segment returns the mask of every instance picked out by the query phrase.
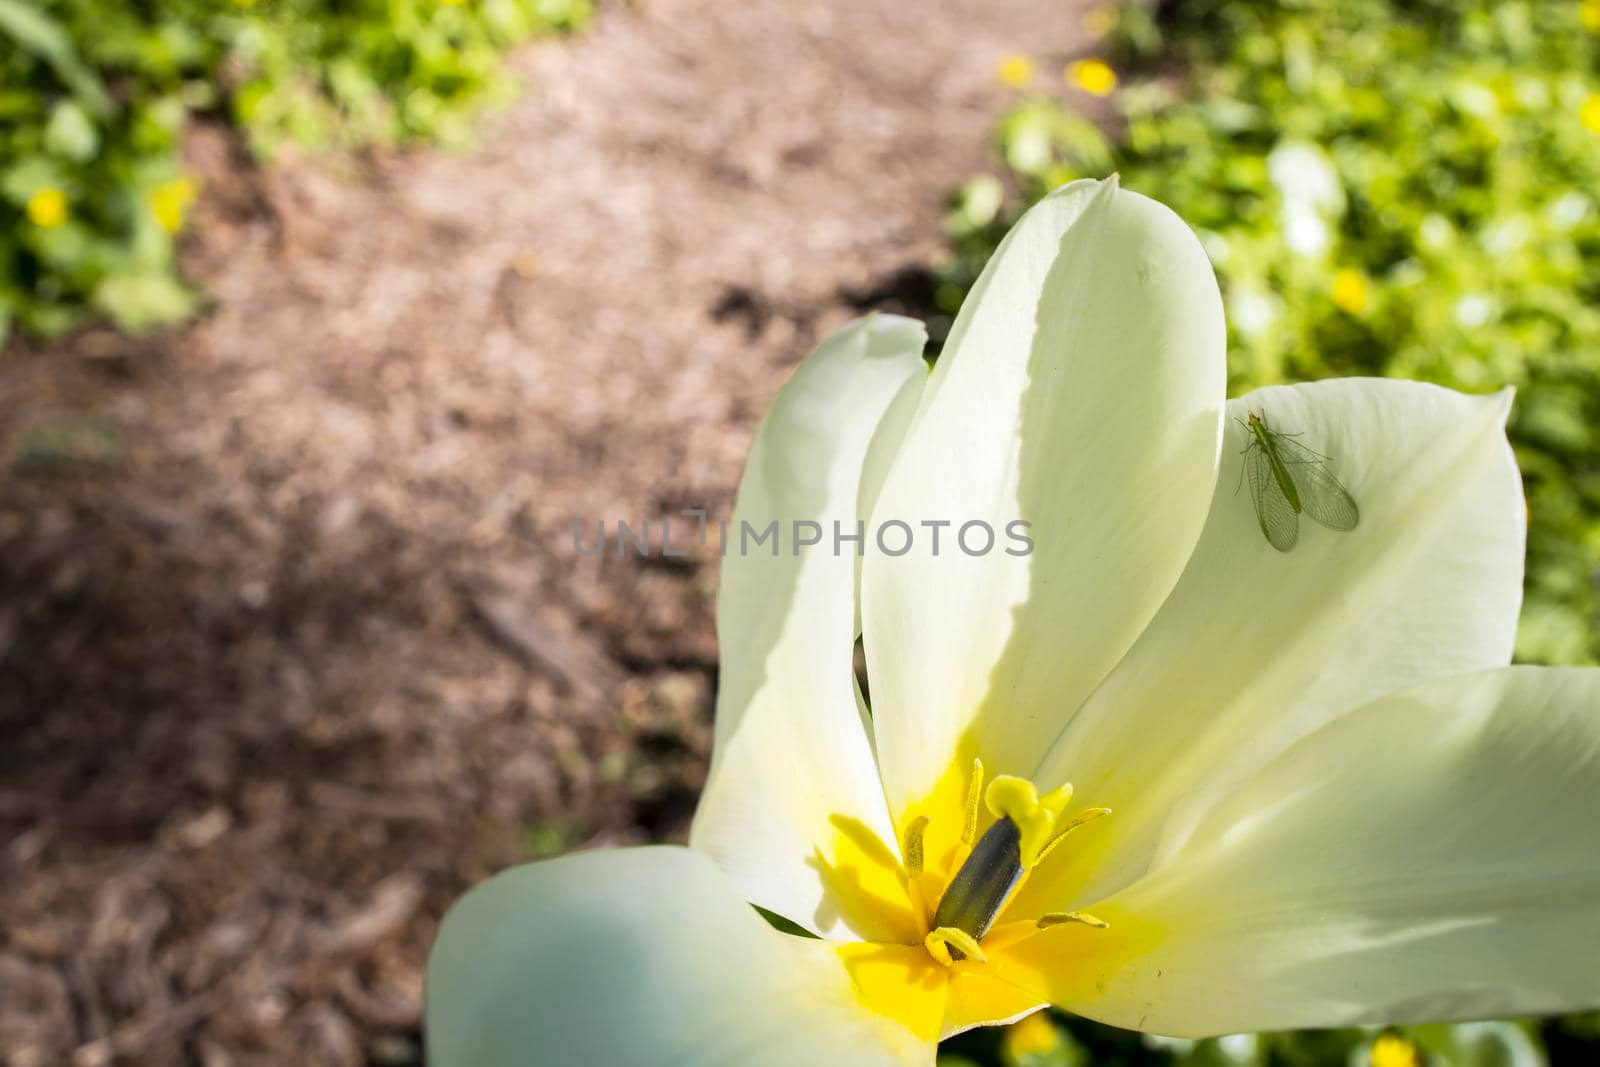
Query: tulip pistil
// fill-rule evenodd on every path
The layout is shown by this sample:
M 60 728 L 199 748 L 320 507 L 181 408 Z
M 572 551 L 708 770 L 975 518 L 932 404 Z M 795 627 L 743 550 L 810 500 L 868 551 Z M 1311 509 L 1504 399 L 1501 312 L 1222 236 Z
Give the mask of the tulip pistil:
M 964 931 L 973 938 L 982 938 L 1021 876 L 1023 870 L 1020 851 L 1021 831 L 1009 817 L 1002 816 L 993 823 L 976 842 L 970 854 L 950 882 L 939 902 L 933 921 L 934 928 L 954 928 Z

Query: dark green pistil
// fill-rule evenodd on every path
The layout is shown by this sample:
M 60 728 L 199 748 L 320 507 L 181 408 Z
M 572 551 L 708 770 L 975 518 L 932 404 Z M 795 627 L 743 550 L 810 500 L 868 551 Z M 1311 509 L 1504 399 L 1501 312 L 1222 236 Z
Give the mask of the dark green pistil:
M 984 936 L 1021 874 L 1020 851 L 1020 830 L 1008 816 L 1001 816 L 977 841 L 966 861 L 948 885 L 936 910 L 933 926 L 959 928 L 978 940 Z M 952 956 L 960 955 L 952 946 Z

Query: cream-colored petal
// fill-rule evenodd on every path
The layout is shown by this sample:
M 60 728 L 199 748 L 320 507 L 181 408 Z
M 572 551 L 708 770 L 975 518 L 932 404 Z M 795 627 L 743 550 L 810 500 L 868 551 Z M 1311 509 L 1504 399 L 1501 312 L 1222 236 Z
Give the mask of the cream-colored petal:
M 1043 764 L 1042 778 L 1069 777 L 1084 803 L 1111 807 L 1115 813 L 1098 835 L 1086 829 L 1076 846 L 1114 845 L 1112 854 L 1066 854 L 1030 882 L 1017 905 L 1047 910 L 1111 892 L 1180 844 L 1216 799 L 1292 742 L 1340 713 L 1399 687 L 1509 663 L 1521 594 L 1525 517 L 1519 476 L 1503 429 L 1511 394 L 1475 397 L 1415 382 L 1345 379 L 1261 390 L 1230 402 L 1223 466 L 1203 536 L 1177 588 L 1134 648 L 1073 719 Z M 1248 483 L 1239 488 L 1247 432 L 1237 421 L 1264 411 L 1270 425 L 1329 458 L 1327 464 L 1359 503 L 1360 523 L 1349 532 L 1329 531 L 1302 514 L 1299 543 L 1287 554 L 1270 547 L 1258 526 Z
M 875 939 L 903 934 L 904 912 L 872 906 L 874 886 L 858 884 L 886 867 L 873 852 L 896 849 L 869 738 L 857 705 L 852 668 L 857 547 L 858 500 L 882 473 L 862 479 L 870 444 L 879 470 L 887 467 L 903 419 L 879 433 L 886 411 L 905 408 L 926 380 L 921 323 L 880 314 L 855 322 L 835 334 L 801 365 L 776 397 L 752 448 L 725 543 L 717 612 L 721 665 L 712 768 L 692 827 L 691 844 L 715 858 L 746 898 L 823 935 Z M 821 534 L 821 543 L 802 548 L 795 537 L 796 523 L 809 523 L 802 540 Z M 776 523 L 776 539 L 757 544 L 755 537 Z
M 1133 949 L 1130 956 L 1066 999 L 1071 1010 L 1118 1025 L 1189 1036 L 1284 1028 L 1342 1026 L 1567 1012 L 1600 1005 L 1600 847 L 1600 670 L 1515 667 L 1421 684 L 1347 714 L 1282 753 L 1211 812 L 1166 865 L 1097 908 Z
M 916 415 L 928 378 L 925 374 L 908 381 L 886 411 L 874 433 L 865 458 L 857 507 L 857 515 L 865 520 L 870 519 L 905 436 Z M 855 631 L 858 637 L 862 632 L 859 591 L 861 575 L 866 553 L 875 547 L 875 538 L 866 543 L 866 550 L 856 556 L 857 604 Z
M 932 1067 L 934 1046 L 862 1007 L 839 954 L 827 943 L 778 933 L 745 904 L 709 859 L 688 849 L 654 847 L 582 854 L 512 869 L 468 893 L 447 915 L 427 964 L 425 1029 L 429 1064 L 435 1067 L 566 1067 L 583 1064 L 629 1067 L 692 1064 L 708 1067 L 811 1067 L 821 1063 L 871 1067 Z
M 898 812 L 927 794 L 958 757 L 982 756 L 992 772 L 1029 773 L 1066 718 L 1129 647 L 1171 589 L 1199 533 L 1215 477 L 1225 377 L 1222 310 L 1213 273 L 1195 237 L 1175 215 L 1155 202 L 1117 188 L 1115 181 L 1071 184 L 1030 210 L 1003 242 L 963 307 L 873 513 L 875 527 L 904 522 L 916 536 L 903 556 L 870 551 L 863 566 L 862 605 L 878 752 L 892 808 Z

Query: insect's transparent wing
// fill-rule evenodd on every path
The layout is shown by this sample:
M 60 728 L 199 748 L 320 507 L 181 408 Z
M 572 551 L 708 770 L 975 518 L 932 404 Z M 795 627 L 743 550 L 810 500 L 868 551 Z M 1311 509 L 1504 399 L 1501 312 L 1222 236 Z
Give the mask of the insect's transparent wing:
M 1296 443 L 1280 437 L 1275 443 L 1295 482 L 1304 513 L 1320 524 L 1337 531 L 1347 531 L 1355 528 L 1359 521 L 1359 510 L 1355 500 L 1333 473 L 1324 457 Z
M 1274 477 L 1268 457 L 1264 449 L 1257 445 L 1246 452 L 1245 461 L 1252 492 L 1252 498 L 1261 531 L 1273 548 L 1283 552 L 1289 552 L 1297 543 L 1299 531 L 1298 517 Z

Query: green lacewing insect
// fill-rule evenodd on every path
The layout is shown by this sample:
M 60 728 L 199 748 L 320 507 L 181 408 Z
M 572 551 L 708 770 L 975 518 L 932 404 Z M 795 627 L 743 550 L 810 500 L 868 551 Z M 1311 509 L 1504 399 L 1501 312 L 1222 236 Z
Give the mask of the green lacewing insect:
M 1299 538 L 1299 516 L 1303 513 L 1322 525 L 1335 531 L 1350 531 L 1359 523 L 1359 510 L 1353 497 L 1328 468 L 1329 458 L 1297 442 L 1298 434 L 1288 434 L 1271 429 L 1262 414 L 1252 412 L 1241 422 L 1252 436 L 1244 451 L 1244 474 L 1248 475 L 1258 524 L 1270 545 L 1282 553 L 1294 548 Z

